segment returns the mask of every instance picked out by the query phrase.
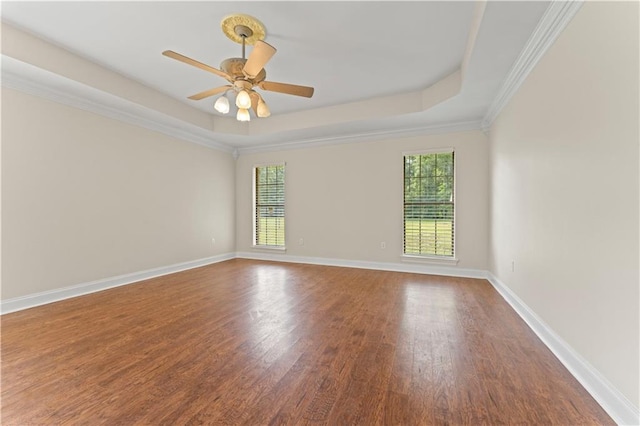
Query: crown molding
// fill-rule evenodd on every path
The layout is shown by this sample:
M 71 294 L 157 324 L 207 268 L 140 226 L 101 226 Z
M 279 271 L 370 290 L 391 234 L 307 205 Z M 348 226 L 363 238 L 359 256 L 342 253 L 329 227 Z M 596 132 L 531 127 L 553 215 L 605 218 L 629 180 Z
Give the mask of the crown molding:
M 482 130 L 487 131 L 495 119 L 524 82 L 526 78 L 533 69 L 540 59 L 555 41 L 583 4 L 583 0 L 561 1 L 553 0 L 549 6 L 508 74 L 496 96 L 487 111 L 482 121 Z
M 253 147 L 237 148 L 238 155 L 267 152 L 298 149 L 347 143 L 368 142 L 396 137 L 401 138 L 424 135 L 429 135 L 479 130 L 481 129 L 481 121 L 477 120 L 475 121 L 467 121 L 435 124 L 411 128 L 400 128 L 379 130 L 314 138 L 304 139 L 293 142 L 287 142 Z
M 233 148 L 217 140 L 214 133 L 207 130 L 146 107 L 99 90 L 59 75 L 49 72 L 2 54 L 2 86 L 86 111 L 94 113 L 161 133 L 187 141 L 212 148 L 231 153 Z
M 146 107 L 45 70 L 2 54 L 2 86 L 62 104 L 162 133 L 176 138 L 230 153 L 236 158 L 242 154 L 290 149 L 297 149 L 317 146 L 378 140 L 391 137 L 406 137 L 429 134 L 438 134 L 474 130 L 480 129 L 480 121 L 469 121 L 437 124 L 411 128 L 387 129 L 296 140 L 287 142 L 243 148 L 237 148 L 217 140 L 215 133 Z
M 391 137 L 406 137 L 429 134 L 436 134 L 475 130 L 480 129 L 480 121 L 471 121 L 437 124 L 411 128 L 387 129 L 347 134 L 343 133 L 324 137 L 310 138 L 273 144 L 242 148 L 237 148 L 217 140 L 215 133 L 146 107 L 26 63 L 2 54 L 2 86 L 38 97 L 155 131 L 187 141 L 230 153 L 236 158 L 242 154 L 290 149 L 297 149 L 317 146 L 378 140 Z

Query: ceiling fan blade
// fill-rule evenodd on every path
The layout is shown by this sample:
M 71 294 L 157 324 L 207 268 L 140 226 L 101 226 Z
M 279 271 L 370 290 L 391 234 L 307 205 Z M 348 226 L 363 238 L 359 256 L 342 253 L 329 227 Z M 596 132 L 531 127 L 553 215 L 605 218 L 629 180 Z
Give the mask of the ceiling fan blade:
M 228 74 L 222 71 L 205 64 L 170 50 L 162 52 L 163 55 L 177 60 L 196 67 L 212 73 L 231 81 L 233 80 Z
M 266 81 L 262 81 L 258 86 L 264 90 L 271 91 L 287 94 L 306 97 L 311 98 L 314 92 L 314 88 L 312 87 L 302 86 L 290 84 L 274 82 Z
M 243 68 L 243 73 L 250 78 L 255 78 L 260 72 L 271 58 L 275 54 L 277 50 L 272 46 L 261 40 L 257 40 L 253 49 Z
M 202 92 L 188 97 L 188 99 L 196 100 L 200 100 L 217 94 L 223 92 L 232 88 L 232 86 L 230 85 L 224 85 L 226 86 L 222 86 Z

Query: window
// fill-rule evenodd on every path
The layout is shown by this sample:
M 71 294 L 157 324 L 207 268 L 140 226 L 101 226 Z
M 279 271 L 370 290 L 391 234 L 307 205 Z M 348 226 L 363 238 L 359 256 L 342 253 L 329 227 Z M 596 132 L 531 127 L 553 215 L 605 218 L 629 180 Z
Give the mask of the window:
M 454 151 L 448 151 L 404 156 L 404 254 L 408 255 L 450 257 L 454 257 Z
M 258 166 L 254 168 L 254 192 L 255 196 L 254 201 L 254 245 L 271 247 L 284 248 L 285 244 L 285 168 L 284 164 Z

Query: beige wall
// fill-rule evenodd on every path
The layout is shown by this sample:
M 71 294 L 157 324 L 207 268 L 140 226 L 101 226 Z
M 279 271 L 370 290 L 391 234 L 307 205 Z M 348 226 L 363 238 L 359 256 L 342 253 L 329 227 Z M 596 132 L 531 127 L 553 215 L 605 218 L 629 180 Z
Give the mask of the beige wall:
M 234 251 L 234 161 L 231 155 L 97 115 L 8 89 L 2 89 L 2 298 L 6 299 L 211 256 Z
M 234 251 L 252 252 L 252 165 L 273 162 L 287 162 L 287 255 L 335 259 L 386 262 L 402 262 L 402 153 L 454 147 L 457 160 L 457 255 L 460 268 L 489 269 L 579 353 L 638 407 L 639 342 L 638 235 L 639 200 L 638 145 L 638 3 L 586 3 L 491 127 L 490 141 L 479 131 L 241 155 L 236 164 L 230 155 L 161 134 L 5 88 L 2 93 L 2 298 L 6 299 Z M 190 111 L 184 105 L 36 39 L 3 24 L 3 53 L 141 103 L 163 105 L 157 108 L 206 129 L 214 126 L 207 115 Z
M 237 250 L 245 252 L 255 251 L 252 247 L 252 169 L 255 164 L 286 161 L 286 225 L 287 255 L 316 257 L 345 260 L 358 260 L 384 262 L 400 262 L 402 252 L 403 152 L 453 147 L 456 151 L 457 179 L 456 244 L 460 267 L 486 269 L 488 236 L 488 162 L 487 139 L 480 131 L 415 137 L 382 141 L 317 147 L 295 150 L 248 154 L 242 154 L 237 163 L 236 180 Z M 380 242 L 386 242 L 386 249 L 380 249 Z M 299 245 L 299 238 L 304 238 L 304 245 Z
M 2 35 L 1 45 L 3 54 L 46 70 L 129 100 L 139 104 L 149 107 L 207 129 L 211 128 L 212 124 L 210 116 L 170 97 L 81 57 L 4 22 L 1 23 Z
M 594 3 L 586 2 L 492 126 L 490 133 L 491 148 L 492 210 L 491 270 L 567 342 L 601 373 L 637 407 L 639 395 L 639 236 L 638 29 L 638 3 Z M 512 260 L 516 266 L 511 273 Z

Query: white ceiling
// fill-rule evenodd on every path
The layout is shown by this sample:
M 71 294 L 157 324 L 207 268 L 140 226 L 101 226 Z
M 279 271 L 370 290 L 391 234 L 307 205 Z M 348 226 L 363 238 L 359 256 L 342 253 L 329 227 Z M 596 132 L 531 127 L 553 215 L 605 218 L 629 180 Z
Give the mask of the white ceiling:
M 216 67 L 224 58 L 241 56 L 241 47 L 227 38 L 220 30 L 221 19 L 230 13 L 247 13 L 264 22 L 267 32 L 266 40 L 279 50 L 266 67 L 268 80 L 313 86 L 316 94 L 310 99 L 270 92 L 261 92 L 275 116 L 421 90 L 437 82 L 461 66 L 474 14 L 475 2 L 437 1 L 385 2 L 237 2 L 2 2 L 2 20 L 88 59 L 211 114 L 218 114 L 212 109 L 213 99 L 192 102 L 187 96 L 224 84 L 224 79 L 162 56 L 160 52 L 170 49 Z M 414 127 L 430 124 L 478 121 L 483 117 L 512 66 L 550 2 L 489 2 L 480 26 L 460 94 L 425 111 L 367 120 L 252 136 L 221 135 L 222 141 L 234 145 L 263 143 L 353 131 Z

